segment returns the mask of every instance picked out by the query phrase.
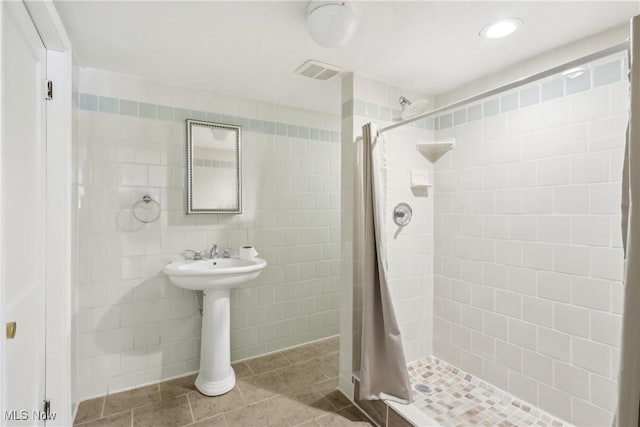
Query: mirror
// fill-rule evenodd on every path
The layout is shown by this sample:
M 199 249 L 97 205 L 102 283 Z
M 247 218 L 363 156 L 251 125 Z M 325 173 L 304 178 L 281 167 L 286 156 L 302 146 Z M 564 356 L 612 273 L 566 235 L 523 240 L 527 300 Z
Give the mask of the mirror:
M 187 214 L 202 213 L 241 213 L 241 158 L 240 154 L 241 138 L 241 127 L 237 126 L 196 120 L 187 120 Z

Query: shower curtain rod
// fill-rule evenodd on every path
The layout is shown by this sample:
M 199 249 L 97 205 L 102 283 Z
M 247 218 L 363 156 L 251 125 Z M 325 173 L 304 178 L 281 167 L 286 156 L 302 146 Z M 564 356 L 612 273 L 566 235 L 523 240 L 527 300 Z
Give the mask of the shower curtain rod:
M 379 135 L 383 133 L 441 112 L 449 110 L 465 104 L 471 103 L 484 98 L 504 92 L 509 90 L 544 78 L 561 72 L 599 59 L 613 54 L 622 51 L 629 49 L 629 41 L 624 42 L 557 66 L 551 68 L 547 70 L 524 77 L 485 92 L 455 102 L 412 118 L 385 127 L 378 130 L 377 134 Z

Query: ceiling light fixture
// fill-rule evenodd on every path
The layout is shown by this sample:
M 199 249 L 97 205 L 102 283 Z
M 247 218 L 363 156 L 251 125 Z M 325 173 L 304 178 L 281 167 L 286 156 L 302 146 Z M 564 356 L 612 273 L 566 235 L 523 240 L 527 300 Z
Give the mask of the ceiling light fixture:
M 307 22 L 309 32 L 314 41 L 323 47 L 330 48 L 338 47 L 344 45 L 352 38 L 356 31 L 358 22 L 356 12 L 344 1 L 335 1 L 311 0 L 308 5 L 307 12 Z
M 499 39 L 510 35 L 516 31 L 523 23 L 523 21 L 517 18 L 510 18 L 497 21 L 486 26 L 479 33 L 480 37 L 487 39 Z

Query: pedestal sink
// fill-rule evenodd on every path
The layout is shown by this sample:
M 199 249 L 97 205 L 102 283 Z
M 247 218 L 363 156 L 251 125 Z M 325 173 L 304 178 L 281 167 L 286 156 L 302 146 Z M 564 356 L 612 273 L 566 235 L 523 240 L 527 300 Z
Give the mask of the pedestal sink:
M 163 270 L 175 285 L 186 289 L 203 291 L 203 311 L 201 345 L 200 370 L 195 382 L 196 388 L 206 396 L 215 396 L 223 394 L 231 390 L 235 386 L 236 380 L 230 361 L 230 290 L 239 287 L 251 286 L 251 281 L 257 278 L 267 264 L 265 260 L 258 258 L 254 258 L 247 260 L 236 258 L 218 258 L 203 260 L 183 260 L 175 261 L 165 266 Z

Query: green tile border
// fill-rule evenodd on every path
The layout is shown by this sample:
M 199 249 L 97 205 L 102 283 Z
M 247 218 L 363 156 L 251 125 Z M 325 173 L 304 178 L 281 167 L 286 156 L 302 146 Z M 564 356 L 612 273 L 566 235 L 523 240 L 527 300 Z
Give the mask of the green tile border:
M 342 104 L 341 113 L 343 119 L 348 117 L 355 116 L 367 117 L 374 120 L 378 120 L 390 122 L 396 122 L 401 121 L 401 110 L 387 106 L 375 104 L 358 99 L 349 99 Z M 434 130 L 434 118 L 431 117 L 413 122 L 407 125 L 407 126 L 429 130 Z
M 421 128 L 429 130 L 440 130 L 458 126 L 470 122 L 512 111 L 599 87 L 617 83 L 624 79 L 624 73 L 628 66 L 626 59 L 614 53 L 608 60 L 599 60 L 585 66 L 584 74 L 578 82 L 560 75 L 525 86 L 452 110 L 408 124 L 407 126 Z M 341 117 L 361 116 L 376 120 L 399 122 L 402 113 L 400 109 L 367 102 L 358 98 L 345 101 L 342 105 Z
M 455 127 L 470 122 L 539 104 L 590 90 L 624 81 L 624 74 L 627 68 L 626 59 L 617 54 L 613 54 L 606 60 L 599 60 L 584 66 L 583 74 L 576 79 L 568 78 L 560 74 L 551 77 L 468 105 L 455 110 L 442 113 L 435 117 L 434 130 L 441 130 Z M 461 113 L 466 110 L 466 116 Z M 456 114 L 460 119 L 455 120 Z
M 259 120 L 252 118 L 222 114 L 140 102 L 126 99 L 122 99 L 85 93 L 73 93 L 73 100 L 80 110 L 137 117 L 154 120 L 175 121 L 183 121 L 187 119 L 191 119 L 226 123 L 241 126 L 245 132 L 252 132 L 278 136 L 284 136 L 335 143 L 340 143 L 340 132 L 327 129 L 305 127 L 287 123 Z

